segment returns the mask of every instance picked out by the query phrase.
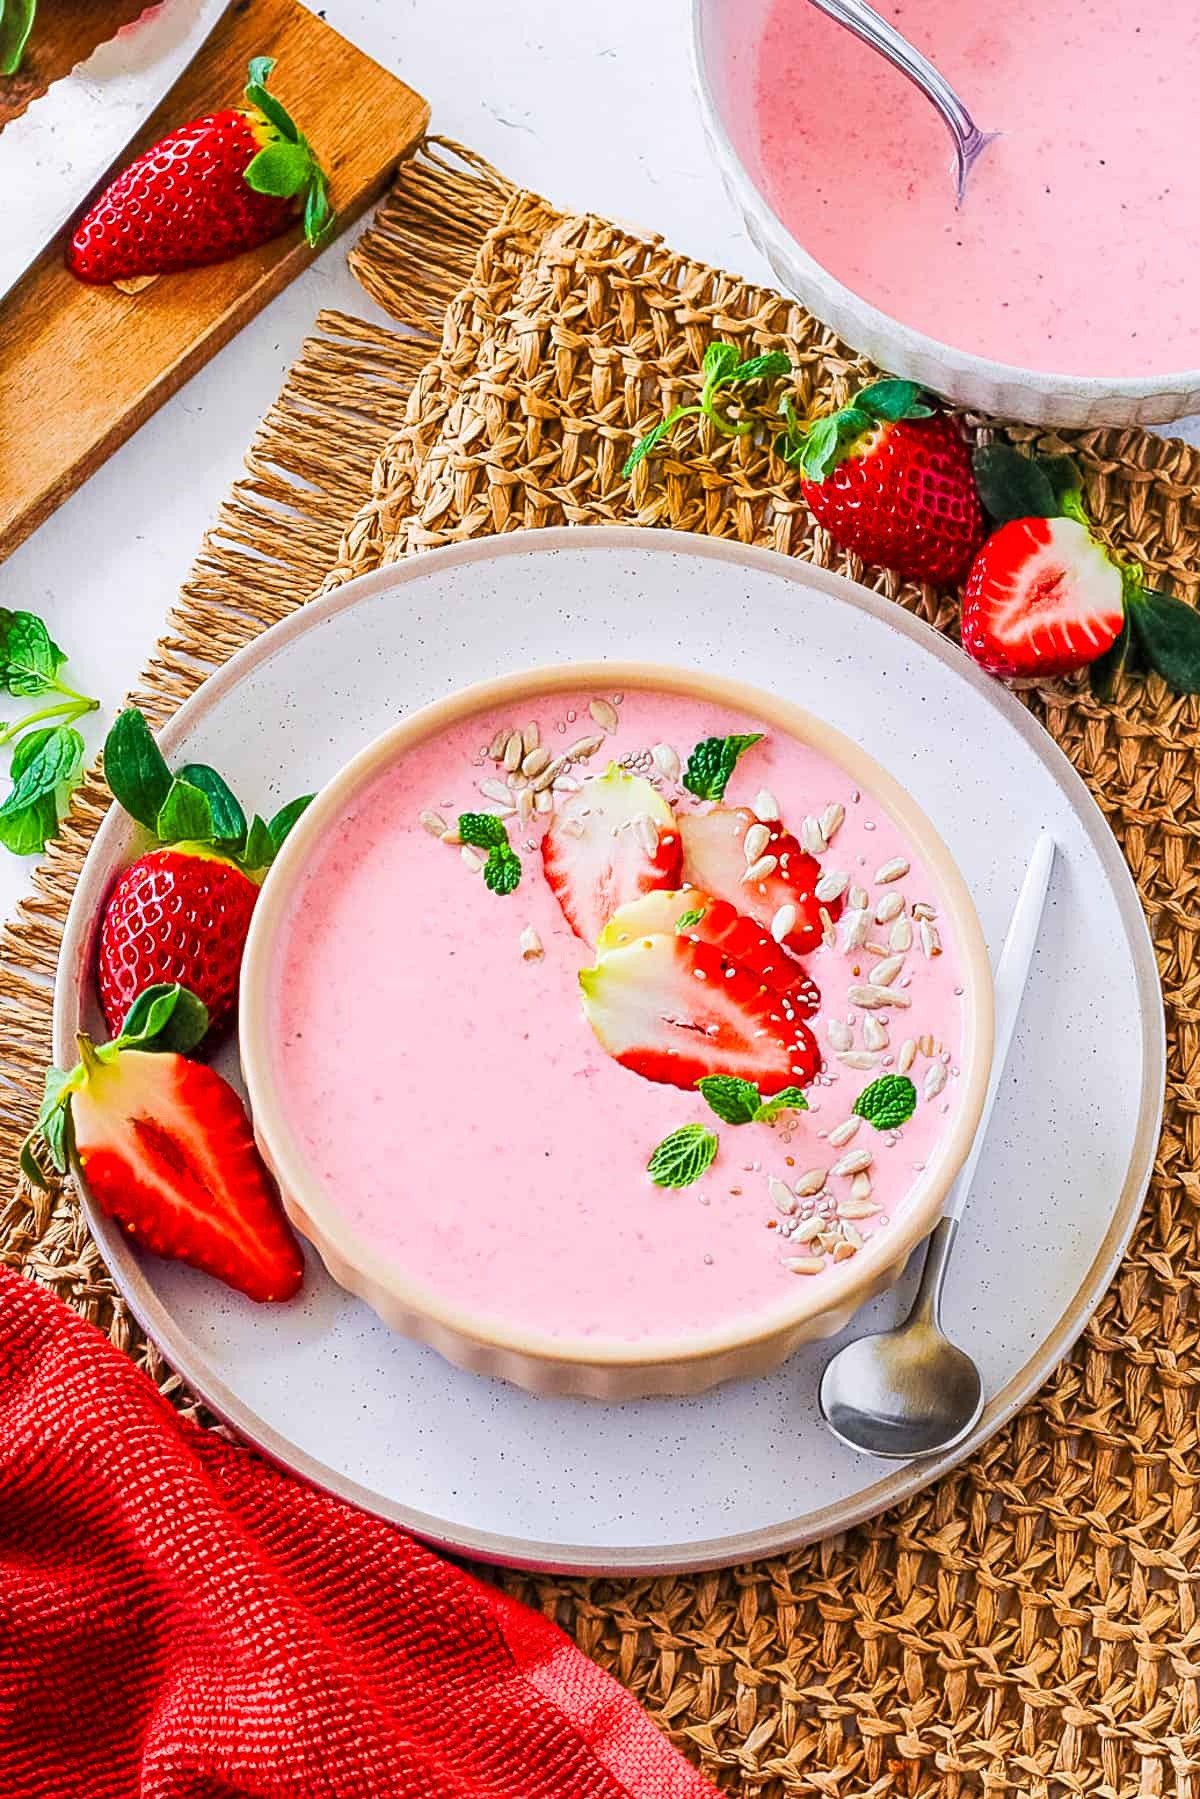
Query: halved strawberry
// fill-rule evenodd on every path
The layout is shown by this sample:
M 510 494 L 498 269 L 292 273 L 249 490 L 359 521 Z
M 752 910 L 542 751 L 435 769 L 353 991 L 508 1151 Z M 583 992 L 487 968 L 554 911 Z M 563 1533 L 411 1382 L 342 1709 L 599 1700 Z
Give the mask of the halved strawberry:
M 654 889 L 678 886 L 681 857 L 679 833 L 671 808 L 651 784 L 612 763 L 603 776 L 590 779 L 558 809 L 542 842 L 544 874 L 573 930 L 588 943 L 595 943 L 605 924 L 618 907 Z
M 620 908 L 607 923 L 596 942 L 601 955 L 648 935 L 673 932 L 714 946 L 758 978 L 773 994 L 788 995 L 791 1004 L 801 1017 L 813 1016 L 820 1006 L 820 992 L 806 971 L 755 921 L 727 902 L 690 886 L 671 892 L 659 890 Z
M 815 1038 L 786 997 L 771 991 L 758 976 L 725 955 L 719 947 L 673 932 L 644 935 L 624 946 L 607 950 L 593 967 L 580 972 L 584 1012 L 603 1048 L 624 1066 L 647 1079 L 689 1089 L 704 1076 L 725 1074 L 755 1082 L 765 1097 L 789 1085 L 810 1083 L 821 1063 Z
M 1004 676 L 1055 675 L 1081 668 L 1105 653 L 1121 633 L 1124 620 L 1122 572 L 1084 524 L 1074 517 L 1026 517 L 1006 523 L 989 538 L 974 560 L 962 604 L 962 639 L 964 647 L 987 671 Z
M 86 1038 L 80 1038 L 82 1065 L 70 1095 L 70 1114 L 76 1152 L 90 1192 L 101 1209 L 122 1224 L 132 1238 L 154 1253 L 186 1261 L 259 1301 L 290 1299 L 302 1285 L 303 1261 L 270 1176 L 256 1148 L 250 1123 L 238 1095 L 214 1070 L 174 1053 L 123 1048 L 103 1060 Z
M 775 867 L 752 883 L 745 880 L 748 869 L 744 846 L 747 830 L 761 822 L 750 808 L 721 806 L 682 816 L 679 821 L 685 880 L 727 901 L 770 931 L 785 904 L 795 908 L 795 921 L 778 939 L 792 954 L 805 955 L 817 947 L 822 939 L 821 905 L 814 891 L 821 872 L 817 859 L 803 850 L 796 838 L 775 821 L 766 825 L 769 835 L 765 854 L 775 859 Z M 841 901 L 825 904 L 832 919 L 840 915 Z

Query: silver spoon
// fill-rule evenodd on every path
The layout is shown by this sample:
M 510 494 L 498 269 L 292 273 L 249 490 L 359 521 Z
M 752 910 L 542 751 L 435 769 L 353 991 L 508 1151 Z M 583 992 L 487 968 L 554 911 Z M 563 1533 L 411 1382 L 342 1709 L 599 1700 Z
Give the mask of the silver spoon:
M 975 1427 L 985 1403 L 980 1374 L 972 1358 L 949 1341 L 941 1328 L 940 1305 L 946 1272 L 1007 1060 L 1041 920 L 1055 853 L 1054 840 L 1044 832 L 1037 842 L 1016 905 L 995 977 L 996 1020 L 994 1056 L 985 1104 L 971 1149 L 953 1186 L 944 1213 L 931 1235 L 916 1299 L 906 1321 L 893 1330 L 860 1339 L 841 1349 L 825 1367 L 817 1395 L 823 1416 L 834 1434 L 851 1449 L 884 1458 L 910 1459 L 953 1447 Z
M 811 0 L 814 5 L 883 56 L 920 89 L 940 113 L 951 134 L 955 149 L 957 205 L 962 206 L 968 173 L 984 149 L 1000 133 L 981 131 L 960 98 L 932 63 L 864 0 Z

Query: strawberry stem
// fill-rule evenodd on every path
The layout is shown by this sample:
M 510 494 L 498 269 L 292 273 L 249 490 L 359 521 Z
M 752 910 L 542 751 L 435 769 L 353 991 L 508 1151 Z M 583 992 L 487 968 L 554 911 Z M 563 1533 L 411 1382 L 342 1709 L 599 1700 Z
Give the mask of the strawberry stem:
M 280 198 L 295 199 L 302 216 L 305 236 L 310 247 L 316 247 L 329 232 L 335 217 L 329 202 L 327 178 L 309 143 L 283 105 L 267 90 L 266 82 L 275 65 L 272 58 L 256 57 L 250 61 L 245 97 L 253 115 L 266 130 L 266 142 L 243 171 L 243 178 L 254 191 Z
M 77 1046 L 85 1080 L 89 1080 L 103 1069 L 103 1065 L 89 1036 L 80 1031 L 77 1035 Z

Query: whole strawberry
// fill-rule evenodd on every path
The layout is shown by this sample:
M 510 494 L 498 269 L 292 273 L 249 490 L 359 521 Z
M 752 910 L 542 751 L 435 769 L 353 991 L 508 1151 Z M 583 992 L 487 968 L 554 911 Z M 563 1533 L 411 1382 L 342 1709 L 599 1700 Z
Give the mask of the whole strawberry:
M 190 989 L 206 1006 L 213 1032 L 229 1022 L 236 1004 L 243 950 L 261 879 L 310 796 L 289 803 L 268 824 L 256 815 L 250 823 L 225 781 L 207 765 L 189 764 L 172 776 L 141 713 L 131 707 L 116 719 L 105 746 L 105 769 L 111 790 L 127 812 L 153 834 L 158 843 L 123 872 L 105 904 L 98 939 L 98 976 L 102 1008 L 111 1033 L 118 1035 L 134 1002 L 150 986 L 177 983 Z
M 1200 692 L 1200 615 L 1182 600 L 1143 587 L 1139 566 L 1119 562 L 1094 534 L 1085 509 L 1080 472 L 1070 457 L 1030 458 L 1006 443 L 979 448 L 973 463 L 986 510 L 997 526 L 978 551 L 965 587 L 961 617 L 962 645 L 983 668 L 1002 677 L 1051 677 L 1091 666 L 1093 690 L 1105 698 L 1118 672 L 1156 671 L 1178 692 Z
M 841 548 L 857 554 L 866 563 L 890 568 L 910 579 L 951 586 L 964 578 L 983 534 L 983 515 L 965 439 L 956 421 L 930 404 L 915 383 L 885 379 L 863 389 L 848 406 L 803 428 L 789 412 L 789 425 L 775 446 L 786 461 L 803 472 L 802 491 L 812 514 Z
M 316 245 L 332 223 L 325 176 L 309 145 L 284 108 L 265 88 L 274 61 L 256 57 L 250 64 L 245 108 L 218 111 L 178 127 L 141 155 L 108 186 L 84 216 L 67 246 L 67 265 L 79 279 L 95 284 L 172 271 L 223 260 L 285 232 L 301 214 L 308 243 Z

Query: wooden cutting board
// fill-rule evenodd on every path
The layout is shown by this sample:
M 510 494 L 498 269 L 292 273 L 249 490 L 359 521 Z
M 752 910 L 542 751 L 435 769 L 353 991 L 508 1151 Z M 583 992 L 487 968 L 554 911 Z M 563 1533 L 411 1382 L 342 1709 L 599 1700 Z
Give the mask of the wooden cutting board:
M 160 278 L 135 295 L 83 285 L 67 272 L 57 240 L 0 305 L 0 560 L 15 547 L 241 327 L 313 259 L 299 229 L 225 263 Z M 428 123 L 428 105 L 412 89 L 364 55 L 295 0 L 237 0 L 121 161 L 121 165 L 177 123 L 240 99 L 250 56 L 269 53 L 278 59 L 271 85 L 307 134 L 327 170 L 339 230 L 350 224 L 376 199 Z

